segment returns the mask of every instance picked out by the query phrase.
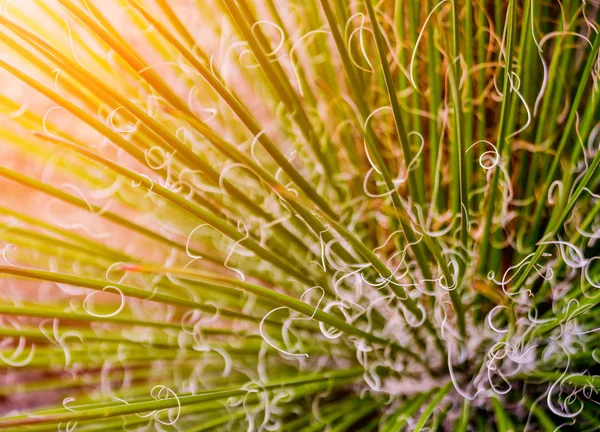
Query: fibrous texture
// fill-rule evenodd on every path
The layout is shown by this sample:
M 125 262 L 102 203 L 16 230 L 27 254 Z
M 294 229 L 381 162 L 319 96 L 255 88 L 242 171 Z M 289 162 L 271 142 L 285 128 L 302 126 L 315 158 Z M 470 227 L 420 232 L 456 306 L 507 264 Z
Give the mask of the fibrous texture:
M 0 428 L 34 431 L 198 431 L 541 430 L 598 428 L 600 263 L 596 242 L 600 235 L 600 79 L 598 1 L 332 0 L 3 0 L 0 18 L 0 246 L 2 262 L 0 266 Z

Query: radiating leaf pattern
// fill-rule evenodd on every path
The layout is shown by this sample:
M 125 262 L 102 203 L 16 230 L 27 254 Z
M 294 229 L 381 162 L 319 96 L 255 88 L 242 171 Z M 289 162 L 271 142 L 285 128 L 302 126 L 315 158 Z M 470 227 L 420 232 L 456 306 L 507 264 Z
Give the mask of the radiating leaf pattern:
M 597 240 L 600 236 L 600 30 L 597 1 L 334 0 L 0 0 L 0 249 L 0 429 L 34 431 L 158 430 L 163 431 L 381 431 L 594 430 L 598 427 L 600 267 Z

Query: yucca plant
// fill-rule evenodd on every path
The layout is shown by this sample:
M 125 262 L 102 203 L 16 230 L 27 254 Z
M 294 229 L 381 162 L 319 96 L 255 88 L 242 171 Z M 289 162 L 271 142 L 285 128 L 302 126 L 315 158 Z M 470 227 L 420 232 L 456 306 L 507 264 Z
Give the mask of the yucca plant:
M 600 234 L 600 78 L 598 1 L 335 0 L 4 0 L 0 24 L 0 137 L 0 237 L 2 253 L 0 288 L 0 429 L 35 431 L 157 430 L 161 431 L 248 430 L 256 431 L 543 430 L 597 430 L 599 425 L 600 267 L 596 242 Z

